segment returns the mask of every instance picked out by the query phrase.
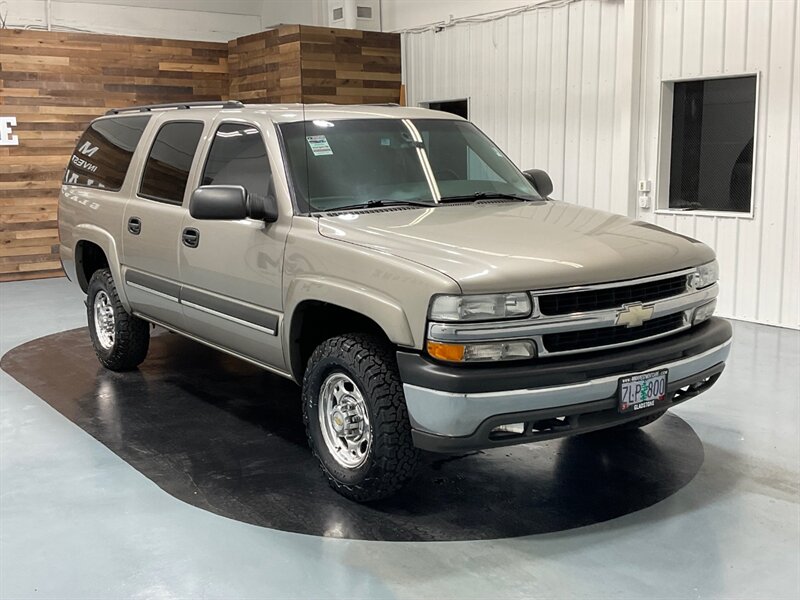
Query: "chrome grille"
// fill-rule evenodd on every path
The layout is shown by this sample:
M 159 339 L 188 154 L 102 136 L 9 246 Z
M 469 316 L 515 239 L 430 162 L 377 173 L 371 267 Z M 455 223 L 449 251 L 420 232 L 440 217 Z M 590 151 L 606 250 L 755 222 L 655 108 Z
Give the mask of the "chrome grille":
M 539 296 L 539 307 L 542 315 L 561 315 L 573 313 L 586 312 L 620 307 L 627 303 L 640 302 L 645 303 L 671 297 L 683 293 L 687 290 L 687 279 L 685 275 L 630 285 L 622 284 L 618 287 L 610 287 L 585 291 L 567 292 Z
M 696 288 L 691 285 L 696 269 L 689 269 L 633 280 L 589 285 L 580 287 L 531 291 L 535 308 L 529 318 L 490 322 L 460 323 L 428 322 L 428 339 L 446 343 L 475 343 L 511 340 L 530 340 L 535 344 L 539 357 L 554 356 L 588 352 L 637 344 L 683 331 L 690 327 L 695 309 L 715 299 L 718 294 L 718 284 L 713 284 L 703 288 Z M 641 325 L 629 327 L 618 325 L 620 314 L 638 306 L 649 317 L 642 320 Z
M 569 352 L 628 343 L 665 334 L 681 328 L 686 324 L 683 312 L 649 320 L 639 327 L 629 328 L 625 326 L 606 327 L 602 328 L 561 332 L 542 336 L 542 343 L 548 353 L 554 353 Z

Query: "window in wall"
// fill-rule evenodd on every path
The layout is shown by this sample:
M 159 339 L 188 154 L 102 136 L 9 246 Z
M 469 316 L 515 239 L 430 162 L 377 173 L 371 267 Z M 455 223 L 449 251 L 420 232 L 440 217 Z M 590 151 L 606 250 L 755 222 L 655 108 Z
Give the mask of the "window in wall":
M 217 130 L 205 166 L 202 179 L 202 185 L 242 185 L 249 193 L 263 197 L 270 193 L 272 178 L 266 148 L 259 130 L 251 125 L 239 123 L 224 123 Z
M 63 179 L 65 184 L 101 188 L 111 191 L 118 191 L 124 182 L 134 151 L 150 118 L 150 115 L 108 118 L 100 120 L 91 124 L 79 140 L 73 153 Z
M 674 82 L 668 205 L 673 210 L 695 210 L 750 213 L 751 208 L 756 90 L 756 76 L 740 77 Z
M 463 118 L 468 119 L 468 99 L 458 99 L 460 100 L 438 101 L 434 101 L 421 103 L 422 107 L 445 112 L 463 117 Z
M 179 121 L 168 123 L 161 127 L 151 148 L 145 167 L 139 192 L 141 196 L 151 199 L 176 204 L 182 203 L 192 162 L 203 130 L 203 123 Z

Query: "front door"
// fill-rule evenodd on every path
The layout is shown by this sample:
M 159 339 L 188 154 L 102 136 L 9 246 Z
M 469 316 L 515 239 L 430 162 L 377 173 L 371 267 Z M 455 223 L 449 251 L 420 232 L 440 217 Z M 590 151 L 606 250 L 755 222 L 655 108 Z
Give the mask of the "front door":
M 285 367 L 279 332 L 282 325 L 282 273 L 284 248 L 291 219 L 291 215 L 281 215 L 274 224 L 252 219 L 234 221 L 196 220 L 187 213 L 183 217 L 182 230 L 192 235 L 180 244 L 179 252 L 182 284 L 181 295 L 185 327 L 188 332 L 244 356 L 283 371 Z M 249 194 L 264 196 L 275 194 L 270 163 L 261 130 L 256 124 L 239 120 L 219 120 L 208 144 L 207 156 L 199 180 L 199 185 L 243 185 Z
M 161 124 L 156 134 L 140 176 L 141 180 L 136 194 L 126 204 L 123 227 L 123 278 L 127 295 L 134 312 L 179 329 L 183 327 L 183 315 L 179 304 L 180 278 L 178 250 L 181 238 L 181 227 L 186 210 L 183 205 L 187 182 L 204 127 L 200 121 L 169 121 Z

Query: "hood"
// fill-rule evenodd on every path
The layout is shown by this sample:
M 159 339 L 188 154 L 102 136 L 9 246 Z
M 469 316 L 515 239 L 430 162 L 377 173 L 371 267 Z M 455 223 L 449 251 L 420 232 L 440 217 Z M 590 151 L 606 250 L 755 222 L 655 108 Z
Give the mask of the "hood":
M 626 217 L 562 202 L 505 202 L 463 204 L 414 209 L 379 209 L 319 218 L 320 235 L 395 255 L 435 269 L 454 279 L 466 293 L 530 290 L 616 281 L 659 274 L 699 265 L 714 259 L 714 252 L 702 243 L 651 224 Z

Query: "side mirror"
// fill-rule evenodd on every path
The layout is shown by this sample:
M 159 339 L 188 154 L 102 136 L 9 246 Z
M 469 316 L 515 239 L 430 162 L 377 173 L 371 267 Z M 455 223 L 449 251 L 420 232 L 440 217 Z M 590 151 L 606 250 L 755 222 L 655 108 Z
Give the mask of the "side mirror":
M 189 205 L 189 212 L 193 218 L 201 220 L 238 220 L 246 218 L 260 219 L 269 222 L 277 220 L 277 206 L 275 200 L 271 196 L 266 198 L 254 195 L 249 195 L 243 186 L 233 185 L 210 185 L 198 187 L 192 194 Z
M 544 171 L 539 169 L 531 169 L 523 172 L 524 175 L 535 188 L 542 197 L 547 198 L 549 197 L 553 190 L 553 186 L 552 181 L 548 174 Z

